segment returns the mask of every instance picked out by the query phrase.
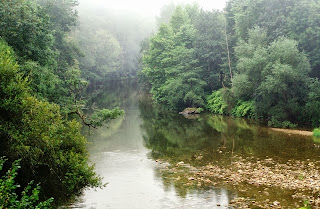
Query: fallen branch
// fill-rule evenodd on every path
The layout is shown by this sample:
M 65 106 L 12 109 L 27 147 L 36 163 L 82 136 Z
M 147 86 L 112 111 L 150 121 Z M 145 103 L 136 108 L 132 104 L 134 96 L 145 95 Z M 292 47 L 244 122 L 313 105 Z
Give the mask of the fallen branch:
M 77 110 L 69 113 L 70 114 L 75 114 L 79 116 L 82 121 L 86 126 L 91 127 L 97 129 L 96 125 L 95 127 L 90 121 L 90 123 L 86 121 L 86 115 L 81 113 L 78 108 Z

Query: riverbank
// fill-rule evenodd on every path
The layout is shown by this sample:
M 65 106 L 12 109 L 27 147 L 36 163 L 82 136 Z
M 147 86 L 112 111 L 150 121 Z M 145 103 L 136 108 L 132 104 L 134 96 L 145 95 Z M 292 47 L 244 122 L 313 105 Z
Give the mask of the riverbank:
M 290 135 L 291 134 L 306 136 L 313 136 L 313 132 L 311 131 L 307 131 L 292 129 L 288 129 L 274 128 L 270 128 L 271 130 L 279 132 L 286 133 Z
M 164 166 L 161 168 L 165 178 L 171 178 L 172 181 L 185 181 L 185 185 L 191 187 L 226 187 L 230 189 L 235 189 L 239 191 L 239 197 L 230 201 L 231 206 L 238 208 L 297 208 L 302 207 L 304 201 L 309 201 L 310 205 L 316 207 L 320 207 L 320 162 L 291 160 L 286 163 L 278 163 L 270 158 L 263 160 L 256 160 L 252 158 L 243 158 L 236 156 L 229 165 L 209 164 L 200 167 L 196 167 L 180 162 L 175 165 L 171 165 L 160 160 L 157 161 Z M 283 190 L 292 196 L 290 203 L 283 200 Z

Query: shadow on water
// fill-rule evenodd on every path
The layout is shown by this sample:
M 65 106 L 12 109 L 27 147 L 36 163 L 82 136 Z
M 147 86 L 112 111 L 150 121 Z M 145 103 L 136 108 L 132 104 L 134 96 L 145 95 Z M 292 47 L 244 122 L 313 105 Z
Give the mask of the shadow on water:
M 96 164 L 96 172 L 109 184 L 101 190 L 86 190 L 76 203 L 71 207 L 76 208 L 233 208 L 229 205 L 229 201 L 239 196 L 262 199 L 267 195 L 258 195 L 261 189 L 251 185 L 243 185 L 231 186 L 218 181 L 208 185 L 193 181 L 188 174 L 194 174 L 199 167 L 209 165 L 232 165 L 236 155 L 248 160 L 262 160 L 271 158 L 278 163 L 285 163 L 289 160 L 307 161 L 309 159 L 320 161 L 319 147 L 315 145 L 311 137 L 288 135 L 272 131 L 252 121 L 211 115 L 203 115 L 186 118 L 176 112 L 167 111 L 153 105 L 149 96 L 139 89 L 137 82 L 116 82 L 109 84 L 108 88 L 98 91 L 91 100 L 91 105 L 100 108 L 111 108 L 119 106 L 126 111 L 125 116 L 115 120 L 106 126 L 92 132 L 88 137 L 90 143 L 89 148 L 91 162 Z M 268 198 L 278 197 L 289 207 L 292 203 L 292 191 L 271 187 L 268 191 Z

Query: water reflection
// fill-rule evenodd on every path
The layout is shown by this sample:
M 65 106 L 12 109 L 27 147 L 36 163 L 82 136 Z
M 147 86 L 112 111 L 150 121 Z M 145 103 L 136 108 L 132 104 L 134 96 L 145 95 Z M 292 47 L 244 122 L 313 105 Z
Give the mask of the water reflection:
M 271 157 L 279 162 L 286 162 L 290 159 L 300 160 L 315 159 L 320 159 L 319 149 L 311 138 L 298 135 L 290 135 L 283 133 L 275 132 L 252 121 L 214 115 L 204 115 L 190 120 L 173 112 L 156 109 L 150 103 L 140 102 L 141 116 L 144 122 L 142 127 L 145 131 L 144 140 L 147 147 L 152 150 L 152 156 L 154 159 L 161 158 L 165 158 L 178 161 L 182 160 L 189 163 L 198 164 L 203 164 L 223 158 L 229 157 L 229 159 L 234 155 L 245 157 L 250 157 L 265 159 Z M 199 155 L 200 152 L 203 156 L 203 158 L 194 162 L 194 156 Z M 217 150 L 220 151 L 217 156 Z
M 124 117 L 113 121 L 105 127 L 91 133 L 89 137 L 90 144 L 89 149 L 91 161 L 96 164 L 96 172 L 109 184 L 101 190 L 86 190 L 80 198 L 72 207 L 77 208 L 212 208 L 230 208 L 229 202 L 239 195 L 263 200 L 266 196 L 261 188 L 248 185 L 231 186 L 216 182 L 210 186 L 197 183 L 183 174 L 192 172 L 194 168 L 210 164 L 223 165 L 230 165 L 233 161 L 235 156 L 240 156 L 244 159 L 262 160 L 271 158 L 280 163 L 297 160 L 304 161 L 311 159 L 316 162 L 320 160 L 319 146 L 309 137 L 290 135 L 272 131 L 252 121 L 212 115 L 204 115 L 188 118 L 173 112 L 159 108 L 153 105 L 149 97 L 139 91 L 137 83 L 133 82 L 111 83 L 109 88 L 97 92 L 96 97 L 92 99 L 92 105 L 101 108 L 112 108 L 118 106 L 124 109 L 126 113 Z M 274 187 L 270 187 L 268 198 L 282 198 L 287 206 L 292 206 L 292 198 L 293 192 Z M 178 164 L 185 165 L 182 169 Z
M 139 107 L 139 101 L 143 100 L 135 84 L 118 84 L 108 90 L 101 91 L 94 101 L 93 104 L 100 108 L 110 108 L 118 106 L 124 109 L 126 113 L 124 117 L 113 121 L 105 127 L 91 132 L 89 136 L 89 149 L 91 161 L 96 164 L 96 172 L 103 177 L 108 184 L 105 188 L 96 190 L 92 189 L 85 190 L 83 194 L 71 207 L 74 208 L 107 208 L 118 209 L 135 208 L 139 209 L 164 208 L 214 208 L 220 205 L 220 208 L 228 208 L 229 200 L 233 198 L 237 194 L 222 188 L 216 188 L 204 190 L 195 190 L 184 193 L 183 185 L 176 187 L 165 181 L 161 172 L 161 165 L 158 163 L 149 155 L 150 151 L 145 144 L 147 135 L 143 128 L 141 128 L 146 121 L 142 117 L 144 110 Z M 115 95 L 120 94 L 121 99 L 118 98 L 112 99 L 109 93 Z M 173 142 L 175 138 L 173 134 L 172 137 Z
M 258 183 L 252 182 L 248 179 L 242 178 L 246 175 L 236 175 L 244 170 L 256 170 L 259 177 L 265 178 L 263 169 L 272 169 L 271 175 L 266 178 L 271 179 L 274 171 L 281 177 L 285 176 L 286 170 L 282 171 L 271 165 L 285 165 L 294 162 L 306 164 L 314 162 L 309 165 L 317 164 L 320 159 L 319 147 L 310 136 L 290 135 L 273 131 L 252 121 L 214 115 L 203 115 L 191 118 L 186 118 L 176 113 L 154 107 L 151 102 L 140 101 L 141 118 L 143 119 L 144 143 L 151 151 L 150 156 L 161 163 L 169 163 L 159 172 L 166 187 L 174 187 L 177 194 L 183 197 L 194 192 L 206 190 L 213 190 L 212 185 L 219 186 L 238 191 L 238 195 L 242 197 L 248 197 L 250 201 L 255 200 L 267 205 L 281 199 L 281 205 L 290 208 L 299 207 L 299 200 L 294 199 L 299 190 L 292 190 L 278 187 L 267 182 Z M 311 196 L 303 198 L 314 198 L 318 194 L 302 188 L 303 194 Z M 262 167 L 259 163 L 271 160 L 270 167 Z M 230 177 L 238 178 L 239 183 L 227 183 Z M 217 170 L 226 170 L 226 172 L 218 171 L 210 173 L 211 164 Z M 216 172 L 223 176 L 213 177 Z M 244 165 L 237 169 L 236 164 Z M 298 169 L 292 166 L 285 169 Z M 263 192 L 265 188 L 271 192 Z M 305 172 L 300 169 L 300 173 Z M 299 182 L 303 186 L 303 182 Z

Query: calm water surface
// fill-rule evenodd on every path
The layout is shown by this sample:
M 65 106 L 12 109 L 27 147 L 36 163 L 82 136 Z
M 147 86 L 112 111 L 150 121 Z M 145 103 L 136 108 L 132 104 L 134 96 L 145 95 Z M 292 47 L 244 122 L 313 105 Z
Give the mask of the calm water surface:
M 253 123 L 247 121 L 208 115 L 192 118 L 185 118 L 175 112 L 170 112 L 156 109 L 150 103 L 139 91 L 136 83 L 112 83 L 110 88 L 101 92 L 93 99 L 94 105 L 100 108 L 111 108 L 119 105 L 127 114 L 122 118 L 116 119 L 106 126 L 92 132 L 88 137 L 90 142 L 89 149 L 91 161 L 96 164 L 96 171 L 108 185 L 102 189 L 86 189 L 71 208 L 105 208 L 120 209 L 135 208 L 139 209 L 176 208 L 229 208 L 228 202 L 239 195 L 236 189 L 219 187 L 202 188 L 192 188 L 185 186 L 184 182 L 168 180 L 161 170 L 163 164 L 155 161 L 159 159 L 165 159 L 172 164 L 183 161 L 195 166 L 200 166 L 211 162 L 222 163 L 229 163 L 232 156 L 236 154 L 245 157 L 251 157 L 264 159 L 271 157 L 280 162 L 285 162 L 290 159 L 306 160 L 310 158 L 320 160 L 319 148 L 310 138 L 297 136 L 289 136 L 270 131 Z M 201 159 L 195 159 L 201 154 Z M 283 194 L 284 198 L 289 194 Z

